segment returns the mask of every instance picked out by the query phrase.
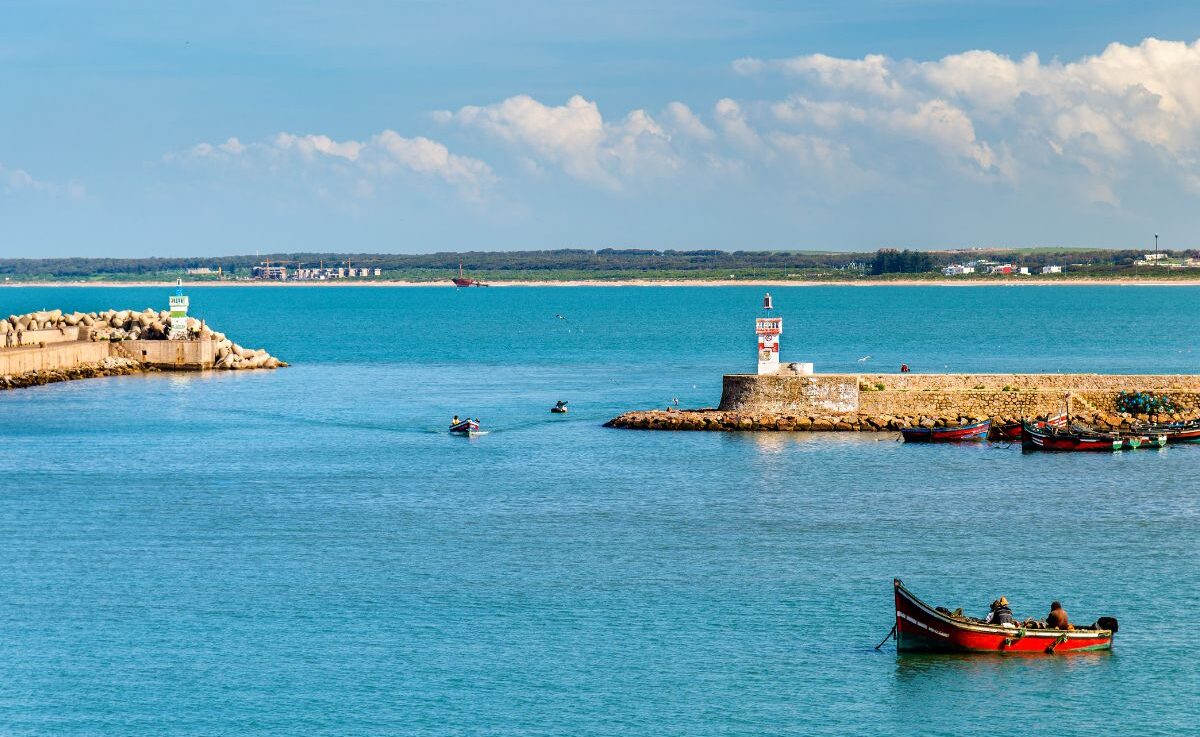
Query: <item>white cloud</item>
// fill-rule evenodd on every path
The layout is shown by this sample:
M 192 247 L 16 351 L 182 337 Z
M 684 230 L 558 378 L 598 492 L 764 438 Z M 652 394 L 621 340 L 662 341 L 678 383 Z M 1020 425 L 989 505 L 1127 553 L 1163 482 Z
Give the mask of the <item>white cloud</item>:
M 677 101 L 672 101 L 666 107 L 664 117 L 675 132 L 697 141 L 704 142 L 711 142 L 715 137 L 715 133 L 703 123 L 687 105 Z
M 758 133 L 748 122 L 742 107 L 739 103 L 729 98 L 723 98 L 714 105 L 714 113 L 718 126 L 726 138 L 736 146 L 746 152 L 760 153 L 765 150 L 764 143 Z
M 859 59 L 839 59 L 818 54 L 773 60 L 744 59 L 734 62 L 734 70 L 746 76 L 776 72 L 802 88 L 786 100 L 766 104 L 777 124 L 800 130 L 822 130 L 827 135 L 837 135 L 853 148 L 875 148 L 889 136 L 918 142 L 966 163 L 977 173 L 1010 179 L 1026 168 L 1051 166 L 1056 160 L 1108 181 L 1087 186 L 1088 192 L 1111 192 L 1111 185 L 1140 167 L 1154 166 L 1176 175 L 1182 182 L 1195 181 L 1200 167 L 1200 44 L 1147 39 L 1135 46 L 1112 43 L 1100 54 L 1065 63 L 1055 60 L 1044 63 L 1035 53 L 1016 60 L 987 50 L 974 50 L 924 62 L 869 55 Z M 1112 195 L 1093 196 L 1097 200 L 1113 200 Z
M 863 92 L 885 97 L 898 97 L 904 90 L 894 77 L 891 60 L 881 55 L 868 55 L 861 59 L 842 59 L 820 54 L 811 54 L 767 63 L 750 60 L 735 61 L 735 69 L 743 74 L 756 73 L 765 68 L 775 68 L 792 75 L 807 75 L 823 86 Z
M 622 178 L 641 173 L 660 175 L 675 169 L 679 162 L 670 145 L 670 138 L 660 125 L 643 110 L 634 110 L 618 123 L 606 122 L 596 103 L 578 95 L 573 96 L 563 105 L 546 105 L 527 95 L 516 95 L 493 105 L 464 107 L 456 112 L 440 111 L 434 118 L 443 122 L 455 122 L 469 129 L 479 130 L 520 150 L 540 161 L 556 165 L 571 177 L 612 189 L 620 189 Z
M 24 169 L 9 169 L 0 163 L 0 192 L 7 194 L 13 194 L 25 192 L 37 193 L 52 196 L 62 196 L 74 199 L 83 199 L 86 195 L 86 188 L 78 182 L 71 182 L 64 184 L 44 181 L 35 178 Z
M 451 153 L 442 143 L 423 137 L 407 138 L 392 130 L 384 130 L 365 141 L 349 140 L 339 141 L 325 135 L 281 133 L 261 142 L 244 143 L 234 136 L 219 144 L 201 143 L 192 147 L 183 158 L 172 153 L 165 157 L 168 162 L 183 159 L 235 162 L 266 168 L 283 166 L 291 159 L 307 165 L 328 164 L 345 168 L 356 177 L 351 190 L 361 195 L 369 195 L 376 190 L 370 179 L 405 171 L 453 185 L 472 200 L 480 197 L 482 190 L 497 181 L 495 175 L 485 162 L 471 157 Z
M 1098 54 L 1071 61 L 1042 60 L 1034 53 L 1015 59 L 987 50 L 971 50 L 932 60 L 895 59 L 875 53 L 851 60 L 818 54 L 771 60 L 739 59 L 732 66 L 741 77 L 768 75 L 786 91 L 760 100 L 735 88 L 698 113 L 680 101 L 667 102 L 656 117 L 641 108 L 603 115 L 598 102 L 576 94 L 561 104 L 548 104 L 521 93 L 494 103 L 431 113 L 474 150 L 503 151 L 513 181 L 562 175 L 611 192 L 663 178 L 708 187 L 761 187 L 764 191 L 820 193 L 824 198 L 873 188 L 881 192 L 957 191 L 962 187 L 1016 187 L 1036 182 L 1086 201 L 1119 205 L 1123 181 L 1168 179 L 1181 192 L 1200 191 L 1200 45 L 1148 39 L 1135 46 L 1112 44 Z M 341 140 L 325 135 L 282 133 L 264 141 L 247 143 L 235 138 L 197 145 L 179 158 L 241 162 L 244 167 L 320 166 L 347 177 L 345 191 L 374 192 L 381 178 L 400 172 L 446 183 L 474 199 L 498 178 L 481 159 L 451 152 L 444 143 L 385 130 L 368 138 Z

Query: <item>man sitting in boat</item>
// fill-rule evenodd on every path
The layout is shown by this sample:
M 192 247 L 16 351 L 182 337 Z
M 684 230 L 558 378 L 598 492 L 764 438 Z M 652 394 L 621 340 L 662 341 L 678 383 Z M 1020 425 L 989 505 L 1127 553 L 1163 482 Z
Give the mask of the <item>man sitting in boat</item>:
M 460 421 L 458 416 L 454 415 L 451 422 L 451 426 L 457 425 Z
M 1070 630 L 1075 628 L 1069 623 L 1068 613 L 1062 607 L 1059 601 L 1054 601 L 1051 605 L 1050 611 L 1047 617 L 1047 624 L 1050 629 Z
M 1015 620 L 1012 611 L 1009 607 L 1007 598 L 1003 596 L 992 603 L 991 610 L 984 621 L 985 623 L 1003 626 L 1015 626 Z

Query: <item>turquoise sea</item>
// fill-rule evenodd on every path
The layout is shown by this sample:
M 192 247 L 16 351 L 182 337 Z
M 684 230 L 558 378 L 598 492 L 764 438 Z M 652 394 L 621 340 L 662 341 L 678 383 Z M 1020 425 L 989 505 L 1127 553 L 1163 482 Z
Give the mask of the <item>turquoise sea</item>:
M 1195 734 L 1200 728 L 1200 673 L 1191 650 L 1200 588 L 1200 446 L 1107 455 L 1025 455 L 1008 445 L 906 446 L 885 436 L 671 433 L 606 430 L 601 423 L 628 408 L 715 405 L 722 373 L 754 370 L 753 324 L 763 288 L 195 288 L 191 311 L 245 345 L 265 348 L 293 365 L 281 371 L 121 377 L 0 393 L 0 735 L 991 735 Z M 813 360 L 819 371 L 894 370 L 904 361 L 916 371 L 1200 372 L 1200 290 L 1185 287 L 771 288 L 784 323 L 783 360 Z M 873 650 L 893 624 L 892 577 L 933 603 L 983 612 L 992 599 L 1006 594 L 1019 615 L 1041 615 L 1059 598 L 1078 623 L 1113 615 L 1122 625 L 1112 654 L 1035 658 L 898 656 L 890 645 Z M 37 309 L 165 308 L 169 289 L 0 288 L 0 315 Z M 470 441 L 443 433 L 452 414 L 479 416 L 491 434 Z M 565 418 L 547 412 L 557 398 L 571 401 Z

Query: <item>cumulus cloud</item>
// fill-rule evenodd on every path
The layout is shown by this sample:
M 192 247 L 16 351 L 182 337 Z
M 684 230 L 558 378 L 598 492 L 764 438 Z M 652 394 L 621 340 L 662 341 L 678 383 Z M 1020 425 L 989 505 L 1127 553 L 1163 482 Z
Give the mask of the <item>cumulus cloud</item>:
M 715 133 L 701 121 L 699 117 L 686 105 L 677 101 L 673 101 L 666 106 L 664 118 L 672 129 L 679 134 L 700 142 L 711 142 L 715 137 Z
M 1120 204 L 1121 182 L 1165 174 L 1184 192 L 1200 190 L 1200 43 L 1146 40 L 1135 46 L 1111 44 L 1100 53 L 1071 61 L 1043 60 L 1034 53 L 1015 59 L 987 50 L 971 50 L 932 60 L 897 59 L 874 53 L 853 59 L 814 54 L 778 59 L 741 59 L 734 62 L 735 84 L 710 104 L 694 108 L 670 100 L 653 115 L 642 108 L 603 115 L 599 103 L 577 94 L 557 105 L 521 93 L 493 103 L 434 112 L 432 118 L 462 145 L 504 156 L 514 180 L 558 172 L 587 186 L 618 192 L 634 183 L 670 179 L 714 186 L 758 186 L 775 191 L 819 193 L 823 197 L 866 189 L 937 188 L 949 192 L 960 186 L 1017 187 L 1027 182 L 1052 183 L 1055 191 L 1074 192 L 1084 201 Z M 222 161 L 269 168 L 298 164 L 346 172 L 355 182 L 347 191 L 371 192 L 381 178 L 401 172 L 447 183 L 474 199 L 498 178 L 482 159 L 452 152 L 442 142 L 385 131 L 361 140 L 340 140 L 326 135 L 282 133 L 262 141 L 244 142 L 236 138 L 195 146 L 179 158 Z M 783 89 L 761 100 L 747 92 L 746 77 L 769 77 L 752 89 Z
M 76 182 L 62 184 L 40 180 L 35 178 L 24 169 L 9 169 L 0 162 L 0 192 L 7 194 L 13 194 L 25 192 L 39 193 L 51 196 L 61 196 L 76 199 L 80 199 L 86 196 L 86 190 L 83 185 Z
M 1034 53 L 1015 59 L 986 50 L 973 50 L 930 61 L 899 60 L 872 54 L 859 59 L 840 59 L 818 54 L 771 60 L 743 59 L 734 63 L 735 71 L 743 75 L 778 74 L 798 88 L 788 99 L 766 104 L 776 124 L 802 130 L 834 131 L 853 147 L 866 136 L 895 137 L 924 144 L 969 165 L 977 173 L 1012 180 L 1025 168 L 1051 167 L 1055 159 L 1110 182 L 1090 183 L 1087 190 L 1102 193 L 1097 199 L 1111 199 L 1109 184 L 1136 168 L 1152 165 L 1177 175 L 1182 181 L 1195 181 L 1200 164 L 1200 44 L 1148 39 L 1135 46 L 1112 43 L 1102 53 L 1069 62 L 1043 61 Z
M 456 187 L 471 199 L 478 199 L 483 189 L 497 181 L 493 171 L 485 162 L 471 157 L 451 153 L 444 144 L 424 137 L 405 137 L 392 130 L 385 130 L 364 141 L 350 140 L 339 141 L 325 135 L 280 133 L 262 142 L 244 143 L 233 137 L 216 144 L 204 142 L 191 147 L 184 156 L 169 154 L 166 159 L 173 162 L 181 159 L 244 163 L 248 165 L 260 164 L 268 168 L 278 168 L 293 159 L 308 165 L 324 163 L 344 167 L 347 174 L 357 177 L 352 190 L 362 196 L 375 191 L 369 179 L 405 172 L 443 181 Z
M 455 112 L 441 111 L 434 117 L 443 122 L 454 122 L 468 129 L 481 131 L 522 151 L 536 160 L 558 166 L 571 177 L 612 189 L 620 189 L 623 178 L 642 173 L 657 175 L 666 173 L 676 168 L 679 162 L 665 130 L 644 110 L 634 110 L 618 122 L 605 121 L 596 103 L 576 94 L 563 105 L 547 105 L 527 95 L 518 95 L 488 106 L 466 106 Z

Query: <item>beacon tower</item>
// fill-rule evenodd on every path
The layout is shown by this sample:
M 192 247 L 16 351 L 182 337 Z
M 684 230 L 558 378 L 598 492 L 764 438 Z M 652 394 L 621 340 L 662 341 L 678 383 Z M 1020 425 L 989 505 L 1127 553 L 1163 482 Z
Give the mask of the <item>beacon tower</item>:
M 771 316 L 773 305 L 772 296 L 768 293 L 764 296 L 763 303 L 764 315 L 756 318 L 756 325 L 758 360 L 757 375 L 769 375 L 778 373 L 780 368 L 779 357 L 779 337 L 782 332 L 782 317 Z

